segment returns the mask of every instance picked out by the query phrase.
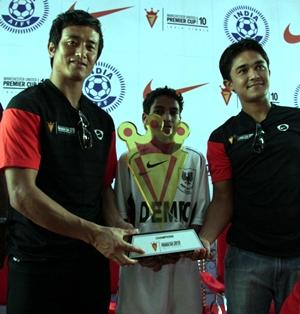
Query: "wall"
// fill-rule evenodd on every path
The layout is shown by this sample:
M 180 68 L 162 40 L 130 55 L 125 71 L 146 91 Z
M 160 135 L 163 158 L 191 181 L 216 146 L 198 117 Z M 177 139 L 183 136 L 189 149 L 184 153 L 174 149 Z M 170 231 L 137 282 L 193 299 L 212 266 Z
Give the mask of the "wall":
M 271 78 L 270 99 L 282 105 L 300 106 L 300 38 L 300 0 L 252 0 L 247 1 L 217 0 L 151 0 L 100 1 L 92 0 L 65 1 L 51 0 L 27 1 L 27 10 L 20 16 L 17 4 L 22 4 L 22 0 L 0 0 L 0 47 L 1 51 L 0 66 L 0 101 L 5 108 L 11 97 L 24 88 L 48 77 L 50 73 L 50 65 L 47 50 L 48 35 L 52 20 L 61 12 L 73 7 L 86 10 L 99 16 L 103 28 L 105 44 L 103 52 L 89 80 L 94 76 L 102 80 L 101 87 L 105 88 L 96 95 L 98 103 L 113 116 L 116 126 L 127 119 L 137 124 L 139 132 L 144 133 L 141 122 L 143 93 L 149 82 L 152 89 L 166 85 L 179 89 L 195 86 L 184 93 L 185 105 L 182 119 L 190 125 L 191 134 L 185 143 L 205 153 L 207 139 L 211 131 L 241 108 L 234 94 L 226 105 L 221 93 L 222 80 L 218 68 L 219 57 L 227 45 L 240 38 L 239 32 L 243 31 L 241 19 L 249 21 L 255 38 L 263 44 L 271 59 Z M 126 145 L 118 139 L 118 155 L 126 149 Z M 283 38 L 288 25 L 290 36 Z M 94 85 L 87 82 L 86 87 Z M 91 89 L 84 90 L 90 93 Z

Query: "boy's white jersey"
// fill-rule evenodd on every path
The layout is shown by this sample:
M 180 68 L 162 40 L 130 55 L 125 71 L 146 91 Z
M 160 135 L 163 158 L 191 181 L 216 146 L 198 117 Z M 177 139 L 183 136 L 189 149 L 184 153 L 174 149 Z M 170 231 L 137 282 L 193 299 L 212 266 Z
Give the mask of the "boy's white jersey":
M 204 155 L 184 146 L 183 150 L 188 153 L 182 170 L 181 175 L 174 199 L 167 214 L 162 212 L 158 209 L 151 212 L 128 168 L 126 154 L 122 155 L 119 160 L 117 177 L 115 185 L 118 207 L 122 216 L 134 225 L 141 233 L 162 230 L 183 229 L 195 225 L 202 225 L 204 218 L 205 211 L 209 203 L 209 194 L 208 179 Z M 137 265 L 121 268 L 119 295 L 117 314 L 168 314 L 201 313 L 201 297 L 199 273 L 197 262 L 186 258 L 182 258 L 175 264 L 164 265 L 160 271 L 155 272 L 148 268 Z
M 116 182 L 116 191 L 118 207 L 123 218 L 128 219 L 135 227 L 139 229 L 141 233 L 152 231 L 179 229 L 188 228 L 191 224 L 202 225 L 205 211 L 209 201 L 209 192 L 207 175 L 205 159 L 203 155 L 189 148 L 183 148 L 188 154 L 183 167 L 181 176 L 173 202 L 166 207 L 170 208 L 168 213 L 163 213 L 160 209 L 154 210 L 152 216 L 150 210 L 139 189 L 131 175 L 127 163 L 126 153 L 120 157 Z M 163 204 L 159 208 L 164 208 Z

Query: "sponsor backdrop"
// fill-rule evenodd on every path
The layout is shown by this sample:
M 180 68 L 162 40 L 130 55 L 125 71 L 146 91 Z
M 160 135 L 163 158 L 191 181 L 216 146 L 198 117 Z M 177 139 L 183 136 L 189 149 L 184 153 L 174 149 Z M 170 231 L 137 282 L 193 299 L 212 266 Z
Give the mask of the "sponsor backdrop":
M 218 68 L 219 56 L 227 45 L 244 37 L 254 38 L 262 44 L 270 56 L 271 64 L 271 78 L 270 99 L 276 103 L 291 106 L 300 106 L 300 80 L 299 76 L 300 62 L 300 0 L 252 0 L 246 1 L 220 0 L 151 0 L 117 0 L 113 1 L 109 0 L 63 0 L 0 0 L 0 35 L 1 39 L 0 78 L 0 101 L 5 108 L 11 97 L 23 89 L 49 77 L 50 65 L 47 50 L 48 35 L 52 20 L 60 13 L 74 7 L 86 10 L 98 17 L 101 21 L 104 35 L 104 50 L 93 71 L 84 86 L 84 93 L 113 116 L 116 126 L 127 119 L 137 124 L 139 132 L 144 132 L 141 120 L 143 94 L 151 89 L 167 85 L 184 92 L 185 105 L 182 119 L 191 127 L 191 134 L 185 143 L 205 153 L 207 140 L 211 131 L 226 119 L 240 110 L 240 105 L 235 94 L 230 95 L 224 88 Z M 117 146 L 119 156 L 126 148 L 125 143 L 118 139 Z
M 11 97 L 23 89 L 49 77 L 50 65 L 47 49 L 48 35 L 52 20 L 60 13 L 71 8 L 76 8 L 86 10 L 98 17 L 102 24 L 104 36 L 104 50 L 91 75 L 86 80 L 83 92 L 105 110 L 111 114 L 117 127 L 124 121 L 129 120 L 136 124 L 140 133 L 145 132 L 141 122 L 143 94 L 157 87 L 167 85 L 183 92 L 185 103 L 182 119 L 190 125 L 191 133 L 185 143 L 205 153 L 207 140 L 211 131 L 232 115 L 238 113 L 241 107 L 235 94 L 230 95 L 224 88 L 218 68 L 219 57 L 225 48 L 231 43 L 247 37 L 254 38 L 263 45 L 270 57 L 271 77 L 270 100 L 277 104 L 297 107 L 300 106 L 300 18 L 300 0 L 250 0 L 246 1 L 224 0 L 92 0 L 0 0 L 0 47 L 1 51 L 0 66 L 0 101 L 5 109 Z M 118 155 L 126 150 L 126 144 L 119 139 L 117 143 Z M 207 268 L 213 272 L 214 266 L 208 263 Z

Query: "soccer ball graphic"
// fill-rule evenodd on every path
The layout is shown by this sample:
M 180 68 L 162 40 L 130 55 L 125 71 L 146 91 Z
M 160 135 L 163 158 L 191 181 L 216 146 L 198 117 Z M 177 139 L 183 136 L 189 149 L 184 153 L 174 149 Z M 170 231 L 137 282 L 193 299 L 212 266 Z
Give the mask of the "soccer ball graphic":
M 240 35 L 244 38 L 252 38 L 257 34 L 258 28 L 256 23 L 255 20 L 249 17 L 242 17 L 237 21 L 236 28 L 237 30 Z
M 85 85 L 85 90 L 88 96 L 90 96 L 93 100 L 98 101 L 102 100 L 107 97 L 110 93 L 111 89 L 111 85 L 109 80 L 104 76 L 98 75 L 94 75 L 96 76 L 91 76 L 87 81 Z
M 21 21 L 26 20 L 32 16 L 35 10 L 33 2 L 29 0 L 14 0 L 10 2 L 9 7 L 9 12 L 12 17 L 16 19 Z

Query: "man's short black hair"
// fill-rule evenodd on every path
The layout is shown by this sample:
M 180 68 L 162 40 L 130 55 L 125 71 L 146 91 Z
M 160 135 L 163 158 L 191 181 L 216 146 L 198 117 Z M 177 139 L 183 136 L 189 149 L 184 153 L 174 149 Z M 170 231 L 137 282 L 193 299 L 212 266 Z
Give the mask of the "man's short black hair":
M 70 10 L 58 15 L 53 21 L 52 25 L 50 30 L 48 44 L 51 42 L 57 47 L 61 38 L 63 29 L 69 26 L 88 26 L 94 29 L 99 35 L 99 45 L 97 55 L 98 59 L 103 49 L 103 36 L 100 21 L 96 18 L 87 12 L 82 10 Z M 50 60 L 52 68 L 53 61 L 53 57 Z
M 224 50 L 223 54 L 221 56 L 219 63 L 219 68 L 221 73 L 224 80 L 231 80 L 230 73 L 232 68 L 233 60 L 241 53 L 245 51 L 251 50 L 259 53 L 265 60 L 269 68 L 269 59 L 267 55 L 267 54 L 263 48 L 256 40 L 250 39 L 243 39 L 238 42 L 232 44 Z
M 166 86 L 163 88 L 158 88 L 148 93 L 145 98 L 143 102 L 143 112 L 149 115 L 151 107 L 153 104 L 156 98 L 160 96 L 167 96 L 172 98 L 177 101 L 179 105 L 179 109 L 180 113 L 182 112 L 183 108 L 183 103 L 184 103 L 182 95 L 175 90 Z

